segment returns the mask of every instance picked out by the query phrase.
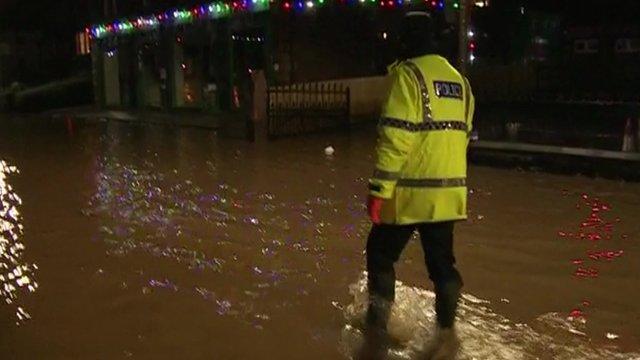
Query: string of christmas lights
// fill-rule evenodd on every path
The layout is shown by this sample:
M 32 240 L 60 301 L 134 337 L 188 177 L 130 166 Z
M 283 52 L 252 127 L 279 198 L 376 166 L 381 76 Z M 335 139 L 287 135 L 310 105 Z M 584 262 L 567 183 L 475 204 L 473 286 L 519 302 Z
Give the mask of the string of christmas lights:
M 157 29 L 161 25 L 184 24 L 199 20 L 215 19 L 228 17 L 238 13 L 257 12 L 278 8 L 286 12 L 291 11 L 302 13 L 327 4 L 330 0 L 236 0 L 229 3 L 218 2 L 199 6 L 189 9 L 179 9 L 167 11 L 154 15 L 142 16 L 132 19 L 123 19 L 106 24 L 94 25 L 85 29 L 85 32 L 95 39 L 99 39 L 115 35 L 121 35 Z M 331 0 L 342 5 L 355 5 L 378 6 L 382 8 L 397 8 L 408 5 L 424 2 L 434 11 L 443 11 L 445 7 L 445 0 Z M 453 9 L 459 9 L 459 0 L 448 0 Z

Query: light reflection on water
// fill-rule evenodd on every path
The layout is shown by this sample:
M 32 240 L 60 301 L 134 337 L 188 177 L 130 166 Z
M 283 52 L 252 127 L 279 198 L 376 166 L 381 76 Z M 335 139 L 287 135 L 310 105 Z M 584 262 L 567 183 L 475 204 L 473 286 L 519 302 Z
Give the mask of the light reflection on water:
M 152 278 L 140 284 L 143 295 L 158 296 L 162 293 L 196 297 L 212 303 L 217 315 L 234 317 L 259 329 L 272 318 L 273 303 L 264 302 L 265 296 L 279 299 L 276 307 L 290 307 L 291 292 L 306 296 L 317 283 L 318 272 L 326 268 L 326 230 L 332 226 L 319 212 L 340 212 L 348 214 L 355 222 L 362 219 L 351 201 L 337 201 L 320 195 L 300 201 L 282 200 L 272 193 L 249 190 L 240 185 L 232 186 L 218 175 L 216 166 L 208 161 L 204 185 L 191 179 L 192 173 L 175 169 L 164 169 L 159 160 L 123 161 L 116 156 L 110 155 L 97 158 L 96 190 L 83 212 L 86 216 L 97 217 L 102 224 L 96 237 L 106 245 L 108 256 L 123 258 L 151 258 L 155 262 L 143 272 L 169 271 L 161 278 Z M 195 283 L 190 279 L 174 275 L 181 272 L 175 265 L 207 277 L 208 283 Z M 345 231 L 350 237 L 357 227 L 353 225 Z
M 98 176 L 98 188 L 85 211 L 86 215 L 99 217 L 104 221 L 99 233 L 111 256 L 124 257 L 141 254 L 177 264 L 192 271 L 211 273 L 214 280 L 209 283 L 189 283 L 186 278 L 176 279 L 170 272 L 168 276 L 148 278 L 141 284 L 143 294 L 150 296 L 178 295 L 199 298 L 211 304 L 213 311 L 220 316 L 232 317 L 261 331 L 274 316 L 274 305 L 284 308 L 293 306 L 289 300 L 309 295 L 327 267 L 327 231 L 332 225 L 325 213 L 347 216 L 352 220 L 339 229 L 344 239 L 365 238 L 367 227 L 360 220 L 362 210 L 356 201 L 344 201 L 325 196 L 316 196 L 295 202 L 272 194 L 246 190 L 241 186 L 235 188 L 218 179 L 211 169 L 208 178 L 215 183 L 207 191 L 189 179 L 189 174 L 162 173 L 157 163 L 132 164 L 105 158 L 99 160 L 102 171 Z M 459 329 L 464 345 L 461 359 L 536 359 L 541 354 L 551 353 L 553 359 L 638 359 L 638 355 L 592 346 L 587 337 L 575 337 L 584 332 L 584 324 L 567 319 L 556 313 L 542 315 L 531 325 L 515 323 L 491 310 L 488 302 L 466 294 L 460 310 Z M 397 338 L 404 341 L 405 347 L 392 350 L 390 359 L 412 359 L 423 345 L 435 323 L 433 310 L 434 294 L 427 290 L 408 287 L 398 283 L 396 309 L 390 325 Z M 361 341 L 359 327 L 367 302 L 365 280 L 350 286 L 354 301 L 344 308 L 337 301 L 331 305 L 343 309 L 346 323 L 342 333 L 341 352 L 347 357 L 356 352 Z
M 6 304 L 15 308 L 15 313 L 19 324 L 31 318 L 30 314 L 19 304 L 19 295 L 21 291 L 35 292 L 39 285 L 33 280 L 33 274 L 38 265 L 25 263 L 23 257 L 25 247 L 21 240 L 23 232 L 23 227 L 19 210 L 22 204 L 21 198 L 15 192 L 9 182 L 10 175 L 19 173 L 19 169 L 0 159 L 0 298 L 4 299 Z
M 97 218 L 100 225 L 96 239 L 106 246 L 106 252 L 116 266 L 124 265 L 129 272 L 109 273 L 104 277 L 119 276 L 127 292 L 146 295 L 145 301 L 161 300 L 168 306 L 188 302 L 195 305 L 208 320 L 218 316 L 249 325 L 265 334 L 282 323 L 284 317 L 312 304 L 316 309 L 319 301 L 341 308 L 338 294 L 343 294 L 351 278 L 363 264 L 360 246 L 369 229 L 360 195 L 367 181 L 359 176 L 365 171 L 349 172 L 339 167 L 338 158 L 321 166 L 304 167 L 302 161 L 281 156 L 274 161 L 264 161 L 272 156 L 267 152 L 259 157 L 249 151 L 216 149 L 207 155 L 177 151 L 180 162 L 170 156 L 139 152 L 135 156 L 119 150 L 115 141 L 103 138 L 112 146 L 96 160 L 96 190 L 84 210 L 84 215 Z M 575 324 L 567 324 L 564 318 L 551 314 L 536 323 L 540 328 L 511 323 L 504 317 L 491 312 L 484 301 L 462 306 L 463 335 L 467 343 L 465 359 L 528 359 L 547 352 L 545 342 L 559 330 L 568 335 Z M 432 293 L 414 288 L 405 300 L 415 305 L 406 308 L 429 310 L 424 313 L 409 316 L 396 327 L 407 338 L 417 332 L 427 332 L 433 324 Z M 627 354 L 594 350 L 595 357 L 583 354 L 593 350 L 586 342 L 567 336 L 553 342 L 560 359 L 628 359 Z M 356 321 L 348 315 L 345 330 L 346 354 L 356 346 L 358 335 Z M 408 347 L 395 354 L 401 359 L 410 358 L 412 348 Z M 312 161 L 314 154 L 302 153 L 302 159 Z M 500 346 L 497 353 L 489 353 L 495 343 Z M 342 180 L 332 178 L 337 168 Z M 329 283 L 343 283 L 338 290 Z M 364 292 L 360 284 L 357 291 L 360 296 Z M 356 245 L 336 246 L 337 242 Z M 363 297 L 355 302 L 361 307 Z M 575 350 L 576 356 L 566 355 Z

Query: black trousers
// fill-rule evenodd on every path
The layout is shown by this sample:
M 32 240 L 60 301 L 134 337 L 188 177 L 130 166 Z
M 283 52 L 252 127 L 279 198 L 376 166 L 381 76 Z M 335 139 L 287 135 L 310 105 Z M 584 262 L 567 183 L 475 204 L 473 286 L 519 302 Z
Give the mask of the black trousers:
M 454 222 L 443 222 L 439 223 L 428 223 L 412 225 L 374 225 L 370 233 L 367 244 L 367 260 L 368 282 L 370 301 L 366 326 L 385 331 L 391 305 L 395 297 L 395 277 L 394 263 L 398 261 L 400 255 L 416 229 L 419 231 L 429 276 L 435 286 L 436 300 L 436 309 L 438 325 L 442 328 L 451 328 L 454 322 L 461 288 L 463 284 L 462 279 L 455 267 L 455 258 L 453 252 L 453 238 Z

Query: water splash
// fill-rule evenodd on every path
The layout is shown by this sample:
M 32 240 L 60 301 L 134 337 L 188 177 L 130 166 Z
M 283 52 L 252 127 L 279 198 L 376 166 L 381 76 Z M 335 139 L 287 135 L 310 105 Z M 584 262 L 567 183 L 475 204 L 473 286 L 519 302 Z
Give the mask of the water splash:
M 458 316 L 457 329 L 462 342 L 460 360 L 502 360 L 550 358 L 560 360 L 640 359 L 640 354 L 618 352 L 613 348 L 598 348 L 590 342 L 584 333 L 583 324 L 564 317 L 557 313 L 551 313 L 540 316 L 531 325 L 516 323 L 490 310 L 490 302 L 465 293 L 461 300 Z M 429 340 L 432 332 L 436 325 L 434 308 L 435 296 L 433 292 L 418 288 L 406 286 L 398 281 L 396 285 L 396 301 L 392 310 L 389 326 L 390 335 L 400 342 L 402 346 L 389 350 L 388 359 L 406 360 L 416 358 Z M 353 297 L 353 301 L 342 309 L 346 322 L 342 332 L 340 351 L 349 358 L 354 358 L 363 342 L 362 332 L 364 316 L 368 302 L 366 282 L 366 273 L 358 281 L 350 286 L 350 293 Z
M 0 298 L 4 299 L 6 304 L 14 307 L 18 325 L 31 318 L 30 314 L 18 304 L 18 298 L 21 291 L 35 292 L 39 285 L 32 277 L 38 265 L 26 263 L 23 258 L 25 247 L 21 240 L 23 233 L 22 217 L 19 211 L 23 201 L 8 182 L 8 177 L 13 174 L 18 174 L 19 170 L 15 166 L 11 166 L 6 162 L 0 159 Z

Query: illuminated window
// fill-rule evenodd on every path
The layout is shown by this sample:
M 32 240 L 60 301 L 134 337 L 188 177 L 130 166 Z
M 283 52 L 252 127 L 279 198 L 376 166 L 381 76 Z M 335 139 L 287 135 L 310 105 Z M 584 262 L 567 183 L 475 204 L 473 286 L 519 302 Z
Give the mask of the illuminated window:
M 616 41 L 615 48 L 616 53 L 622 53 L 620 54 L 631 53 L 636 53 L 640 52 L 640 38 L 621 38 Z
M 574 52 L 577 54 L 591 54 L 598 53 L 599 49 L 599 40 L 595 39 L 582 39 L 574 41 Z
M 78 33 L 77 33 L 75 38 L 76 42 L 76 54 L 79 55 L 87 55 L 91 53 L 91 40 L 88 32 L 80 32 Z

